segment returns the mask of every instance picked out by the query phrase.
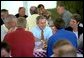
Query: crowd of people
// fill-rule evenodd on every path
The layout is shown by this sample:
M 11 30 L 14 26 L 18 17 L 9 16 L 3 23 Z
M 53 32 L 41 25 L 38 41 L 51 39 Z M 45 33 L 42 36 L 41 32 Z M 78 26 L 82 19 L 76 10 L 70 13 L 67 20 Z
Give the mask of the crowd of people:
M 41 4 L 40 3 L 37 7 L 35 6 L 31 6 L 30 10 L 31 16 L 26 15 L 25 9 L 24 7 L 20 7 L 17 14 L 15 15 L 11 14 L 10 15 L 8 10 L 4 9 L 1 10 L 1 57 L 83 57 L 83 24 L 80 24 L 81 16 L 78 14 L 72 14 L 70 11 L 66 10 L 64 6 L 62 5 L 58 5 L 56 9 L 58 14 L 60 15 L 60 17 L 55 19 L 55 21 L 52 20 L 51 14 L 49 11 L 45 9 L 45 6 Z M 52 15 L 56 15 L 54 14 L 52 14 Z

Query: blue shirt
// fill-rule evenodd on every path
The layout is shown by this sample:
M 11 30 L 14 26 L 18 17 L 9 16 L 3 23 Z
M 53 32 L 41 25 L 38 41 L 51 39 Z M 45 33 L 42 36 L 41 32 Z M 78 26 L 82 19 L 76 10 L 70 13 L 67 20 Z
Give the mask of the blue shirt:
M 63 29 L 59 29 L 61 30 L 58 30 L 55 34 L 50 37 L 48 41 L 47 54 L 48 57 L 52 55 L 53 53 L 53 48 L 54 42 L 55 44 L 58 40 L 65 39 L 71 42 L 73 46 L 77 48 L 77 38 L 75 34 L 69 31 Z
M 35 27 L 30 31 L 32 32 L 36 39 L 40 39 L 41 37 L 41 29 L 37 26 Z M 43 31 L 44 31 L 44 39 L 47 40 L 49 39 L 52 34 L 52 29 L 50 27 L 46 26 Z

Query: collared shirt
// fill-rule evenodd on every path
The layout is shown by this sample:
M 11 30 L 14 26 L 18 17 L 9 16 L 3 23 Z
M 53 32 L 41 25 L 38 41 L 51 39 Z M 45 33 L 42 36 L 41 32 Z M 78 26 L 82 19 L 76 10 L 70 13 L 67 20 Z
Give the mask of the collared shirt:
M 31 31 L 35 37 L 37 39 L 41 39 L 41 29 L 37 26 L 35 27 L 34 27 Z M 44 31 L 44 39 L 47 40 L 49 39 L 52 34 L 52 31 L 50 27 L 46 26 L 43 31 Z
M 4 36 L 7 34 L 8 30 L 4 24 L 2 25 L 1 26 L 1 41 L 3 41 L 4 40 Z
M 73 46 L 77 48 L 77 39 L 76 35 L 72 32 L 62 29 L 61 29 L 57 31 L 54 35 L 49 38 L 48 43 L 47 52 L 47 56 L 51 56 L 53 53 L 53 49 L 52 51 L 54 43 L 58 42 L 57 41 L 62 39 L 63 40 L 64 39 L 70 41 Z
M 41 44 L 41 31 L 39 27 L 37 26 L 35 27 L 34 27 L 31 31 L 35 37 L 36 38 L 35 43 L 35 47 L 42 47 Z M 48 41 L 48 40 L 52 35 L 52 31 L 50 27 L 46 26 L 43 31 L 44 31 L 44 40 Z

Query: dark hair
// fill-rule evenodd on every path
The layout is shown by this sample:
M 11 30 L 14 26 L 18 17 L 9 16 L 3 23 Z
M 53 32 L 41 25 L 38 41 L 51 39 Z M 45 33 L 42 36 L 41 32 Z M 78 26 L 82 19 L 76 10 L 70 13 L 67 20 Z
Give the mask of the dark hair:
M 37 7 L 33 6 L 30 8 L 30 13 L 33 14 L 38 14 Z
M 38 8 L 43 7 L 44 9 L 44 5 L 43 4 L 39 4 L 38 7 Z
M 39 16 L 36 18 L 36 22 L 37 22 L 41 19 L 45 19 L 47 18 L 43 16 Z
M 2 43 L 1 41 L 1 49 L 4 49 L 8 52 L 10 52 L 10 46 L 6 43 L 8 42 L 3 41 Z
M 80 22 L 81 18 L 82 17 L 78 14 L 73 14 L 72 17 L 72 19 L 77 20 L 75 21 Z
M 62 18 L 58 18 L 54 20 L 54 24 L 57 29 L 64 28 L 65 24 L 64 20 Z
M 26 9 L 23 7 L 19 7 L 19 12 L 22 8 Z
M 1 12 L 8 12 L 8 10 L 6 9 L 2 9 Z

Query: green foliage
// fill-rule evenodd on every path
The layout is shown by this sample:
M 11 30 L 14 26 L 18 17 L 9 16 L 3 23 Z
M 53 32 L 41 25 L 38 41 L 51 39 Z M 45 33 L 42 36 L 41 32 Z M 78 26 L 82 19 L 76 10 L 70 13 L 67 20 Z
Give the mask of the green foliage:
M 47 10 L 51 12 L 51 16 L 52 20 L 54 20 L 59 17 L 59 15 L 56 11 L 56 8 L 52 9 L 49 9 Z
M 82 19 L 81 18 L 81 22 L 83 22 L 83 1 L 57 1 L 57 5 L 62 4 L 64 5 L 65 9 L 69 10 L 72 14 L 76 13 L 80 14 Z M 51 13 L 52 20 L 53 19 L 55 19 L 60 16 L 58 14 L 56 11 L 56 8 L 52 9 L 48 9 Z

